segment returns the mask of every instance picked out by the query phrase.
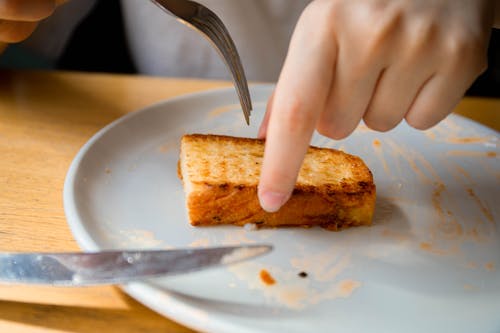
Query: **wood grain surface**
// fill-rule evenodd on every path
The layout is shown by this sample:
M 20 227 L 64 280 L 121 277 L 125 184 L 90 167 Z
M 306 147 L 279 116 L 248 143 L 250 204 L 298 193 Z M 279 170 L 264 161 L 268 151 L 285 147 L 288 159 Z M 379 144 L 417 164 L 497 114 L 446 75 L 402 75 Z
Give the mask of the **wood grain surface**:
M 114 120 L 128 113 L 164 99 L 187 93 L 226 86 L 231 86 L 229 82 L 157 78 L 136 76 L 58 72 L 0 71 L 0 251 L 69 251 L 78 249 L 65 220 L 62 198 L 63 183 L 68 167 L 79 149 L 94 133 Z M 115 287 L 63 288 L 12 286 L 0 285 L 0 332 L 159 332 L 193 332 L 188 329 L 147 309 Z M 465 98 L 456 111 L 500 131 L 500 100 L 473 98 Z

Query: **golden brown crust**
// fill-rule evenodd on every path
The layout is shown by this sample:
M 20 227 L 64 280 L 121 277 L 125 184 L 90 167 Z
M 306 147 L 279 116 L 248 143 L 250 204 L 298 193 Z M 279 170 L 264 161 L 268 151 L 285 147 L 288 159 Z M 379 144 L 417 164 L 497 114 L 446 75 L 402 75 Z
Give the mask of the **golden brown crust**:
M 371 224 L 375 202 L 376 190 L 372 175 L 370 171 L 359 157 L 354 156 L 332 149 L 311 147 L 309 153 L 315 154 L 319 152 L 328 154 L 334 157 L 341 156 L 344 164 L 346 160 L 351 172 L 351 178 L 329 183 L 317 183 L 310 185 L 297 183 L 290 200 L 276 213 L 267 213 L 260 206 L 257 195 L 257 186 L 258 180 L 244 184 L 231 182 L 231 179 L 221 179 L 209 181 L 191 181 L 182 176 L 183 169 L 179 173 L 184 182 L 189 182 L 190 189 L 186 198 L 189 217 L 192 225 L 202 226 L 226 224 L 243 225 L 250 223 L 266 227 L 289 226 L 311 226 L 318 225 L 331 230 L 339 230 L 346 227 Z M 195 134 L 183 139 L 183 143 L 191 143 L 197 139 L 204 141 L 209 140 L 231 141 L 240 144 L 255 144 L 264 145 L 262 140 Z
M 191 224 L 197 226 L 227 224 L 244 225 L 248 223 L 269 227 L 286 226 L 308 226 L 319 225 L 332 230 L 338 230 L 349 226 L 364 225 L 370 225 L 374 208 L 375 198 L 375 188 L 373 184 L 364 187 L 363 191 L 352 192 L 332 191 L 315 191 L 311 189 L 302 190 L 297 187 L 290 199 L 277 213 L 266 213 L 260 206 L 257 195 L 257 187 L 249 187 L 225 183 L 217 185 L 209 184 L 196 184 L 199 190 L 189 196 L 187 202 Z

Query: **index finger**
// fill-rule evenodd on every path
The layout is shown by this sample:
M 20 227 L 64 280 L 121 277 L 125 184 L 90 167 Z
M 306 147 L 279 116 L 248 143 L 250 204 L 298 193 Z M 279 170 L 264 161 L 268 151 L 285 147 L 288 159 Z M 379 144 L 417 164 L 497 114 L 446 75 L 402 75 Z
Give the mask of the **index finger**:
M 269 212 L 275 212 L 287 201 L 293 190 L 300 169 L 318 119 L 326 104 L 333 79 L 336 56 L 336 44 L 330 28 L 330 22 L 318 22 L 318 17 L 312 14 L 316 12 L 306 9 L 298 23 L 291 41 L 288 54 L 276 88 L 267 130 L 265 150 L 258 191 L 260 203 L 263 209 Z

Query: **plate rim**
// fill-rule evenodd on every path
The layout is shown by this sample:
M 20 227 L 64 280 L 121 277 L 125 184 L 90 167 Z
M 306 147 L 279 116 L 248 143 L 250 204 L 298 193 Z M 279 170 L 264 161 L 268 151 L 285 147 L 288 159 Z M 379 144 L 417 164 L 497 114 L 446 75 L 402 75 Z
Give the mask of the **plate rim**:
M 233 91 L 237 98 L 235 87 L 226 87 L 222 88 L 217 88 L 188 93 L 165 99 L 151 104 L 134 111 L 129 112 L 114 120 L 93 134 L 80 148 L 73 159 L 68 169 L 63 186 L 63 207 L 67 222 L 73 237 L 80 248 L 84 251 L 96 251 L 103 250 L 97 244 L 86 229 L 82 220 L 78 213 L 77 205 L 74 194 L 74 186 L 79 167 L 86 154 L 100 138 L 113 128 L 120 124 L 151 110 L 168 104 L 181 102 L 195 97 L 202 98 L 207 95 L 221 94 Z M 198 324 L 192 321 L 192 317 L 186 312 L 171 311 L 165 310 L 177 307 L 181 305 L 191 311 L 199 310 L 199 308 L 186 304 L 180 301 L 175 300 L 175 296 L 165 290 L 160 291 L 169 297 L 163 299 L 161 307 L 143 294 L 145 293 L 150 294 L 154 292 L 161 292 L 156 288 L 147 282 L 133 282 L 117 286 L 137 301 L 152 310 L 166 317 L 191 329 L 203 332 L 207 332 L 215 330 L 222 333 L 231 333 L 235 331 L 228 327 L 226 321 L 212 318 L 203 325 Z M 268 89 L 271 91 L 275 85 L 270 83 L 249 84 L 250 92 L 252 89 Z M 256 331 L 238 327 L 238 331 L 251 333 Z
M 161 100 L 125 114 L 112 121 L 92 135 L 80 148 L 73 159 L 67 171 L 63 187 L 63 207 L 67 223 L 76 242 L 83 251 L 98 251 L 102 249 L 91 236 L 78 212 L 77 204 L 74 196 L 76 177 L 82 161 L 91 148 L 108 132 L 118 125 L 159 107 L 192 99 L 193 97 L 201 98 L 215 94 L 222 94 L 232 91 L 236 94 L 233 86 L 217 88 L 188 93 Z M 171 320 L 198 331 L 206 332 L 215 331 L 223 333 L 234 332 L 235 326 L 218 316 L 210 316 L 209 320 L 200 323 L 193 319 L 192 311 L 199 311 L 200 308 L 178 300 L 174 294 L 162 289 L 157 288 L 147 281 L 118 285 L 122 290 L 140 303 Z M 494 129 L 469 118 L 452 112 L 448 117 L 456 118 L 479 127 L 488 133 L 498 136 L 499 132 Z M 271 83 L 250 84 L 250 89 L 262 89 L 271 92 L 275 85 Z M 246 327 L 237 326 L 239 332 L 254 333 L 259 331 Z M 159 292 L 167 296 L 159 300 L 147 296 Z M 180 307 L 181 305 L 184 311 L 169 310 Z

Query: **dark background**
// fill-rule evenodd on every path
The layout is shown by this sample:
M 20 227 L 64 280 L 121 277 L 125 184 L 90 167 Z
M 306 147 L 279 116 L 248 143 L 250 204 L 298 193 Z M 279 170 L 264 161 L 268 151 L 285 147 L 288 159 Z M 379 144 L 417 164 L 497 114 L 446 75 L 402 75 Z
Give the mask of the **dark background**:
M 117 0 L 99 0 L 90 13 L 75 30 L 61 57 L 56 65 L 57 69 L 99 72 L 126 73 L 137 73 L 128 49 L 125 34 L 120 2 Z

